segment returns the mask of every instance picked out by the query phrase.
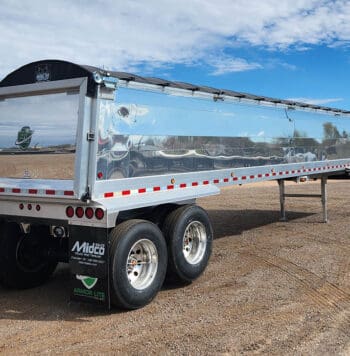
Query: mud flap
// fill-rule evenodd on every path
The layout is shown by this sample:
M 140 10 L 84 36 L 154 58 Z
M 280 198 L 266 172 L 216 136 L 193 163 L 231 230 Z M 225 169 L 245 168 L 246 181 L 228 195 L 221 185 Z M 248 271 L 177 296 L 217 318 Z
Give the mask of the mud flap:
M 71 291 L 70 295 L 72 301 L 88 302 L 98 304 L 110 309 L 109 267 L 109 257 L 108 234 L 108 230 L 103 228 L 96 228 L 81 226 L 70 226 L 70 233 L 69 237 L 70 243 L 70 254 L 69 261 L 71 277 Z

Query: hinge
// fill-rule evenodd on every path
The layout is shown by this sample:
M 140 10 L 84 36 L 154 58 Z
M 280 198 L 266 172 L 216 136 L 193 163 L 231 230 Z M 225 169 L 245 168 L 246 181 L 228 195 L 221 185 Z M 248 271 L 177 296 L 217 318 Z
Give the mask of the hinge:
M 90 187 L 88 185 L 86 191 L 83 195 L 81 199 L 81 200 L 85 202 L 89 202 L 91 199 Z
M 94 141 L 95 139 L 95 133 L 90 131 L 90 132 L 87 133 L 87 141 Z

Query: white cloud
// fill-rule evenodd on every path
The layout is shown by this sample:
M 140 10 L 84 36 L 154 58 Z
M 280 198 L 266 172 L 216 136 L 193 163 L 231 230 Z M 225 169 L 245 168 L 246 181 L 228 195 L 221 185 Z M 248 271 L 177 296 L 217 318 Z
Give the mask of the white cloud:
M 343 100 L 343 98 L 318 98 L 320 99 L 314 98 L 305 98 L 302 97 L 298 98 L 288 98 L 287 100 L 295 101 L 297 102 L 301 102 L 314 105 L 324 105 L 329 103 L 338 102 Z
M 217 58 L 210 61 L 209 62 L 209 63 L 214 69 L 212 73 L 210 74 L 215 75 L 220 75 L 233 72 L 239 72 L 257 69 L 261 69 L 262 65 L 252 62 L 248 62 L 247 60 L 240 58 Z
M 59 0 L 55 1 L 39 0 L 24 1 L 16 0 L 2 0 L 0 16 L 0 53 L 1 57 L 0 76 L 5 74 L 23 64 L 43 58 L 56 58 L 122 70 L 136 70 L 140 64 L 150 69 L 178 63 L 187 64 L 202 63 L 213 65 L 213 74 L 244 70 L 258 69 L 262 65 L 242 58 L 229 58 L 220 55 L 216 62 L 210 61 L 210 55 L 215 52 L 219 53 L 224 48 L 236 48 L 244 44 L 273 49 L 284 49 L 292 47 L 298 50 L 306 50 L 312 45 L 323 43 L 332 46 L 348 45 L 350 38 L 350 0 L 250 0 L 248 6 L 246 0 L 222 0 L 218 3 L 211 0 L 149 0 L 145 2 L 141 0 L 106 0 L 84 1 Z

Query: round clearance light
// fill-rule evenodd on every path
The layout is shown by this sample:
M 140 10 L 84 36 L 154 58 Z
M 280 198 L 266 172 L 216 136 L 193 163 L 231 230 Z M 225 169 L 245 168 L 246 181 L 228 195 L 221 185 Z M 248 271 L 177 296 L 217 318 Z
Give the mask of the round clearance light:
M 100 179 L 104 178 L 103 177 L 103 173 L 102 172 L 98 172 L 97 174 L 97 178 Z
M 89 208 L 86 208 L 85 212 L 85 216 L 89 219 L 93 218 L 94 214 L 94 210 L 92 208 L 88 207 Z
M 41 209 L 41 207 L 38 203 L 36 206 L 36 211 L 40 211 Z
M 27 206 L 28 210 L 32 210 L 32 204 L 28 204 Z
M 82 218 L 84 215 L 84 209 L 81 207 L 77 207 L 75 213 L 78 218 Z
M 72 218 L 74 215 L 74 208 L 72 206 L 68 206 L 66 209 L 66 215 L 68 218 Z
M 104 217 L 104 213 L 103 209 L 99 208 L 97 208 L 95 212 L 95 215 L 98 220 L 102 220 Z
M 22 203 L 19 204 L 19 209 L 22 210 L 24 209 L 24 204 Z

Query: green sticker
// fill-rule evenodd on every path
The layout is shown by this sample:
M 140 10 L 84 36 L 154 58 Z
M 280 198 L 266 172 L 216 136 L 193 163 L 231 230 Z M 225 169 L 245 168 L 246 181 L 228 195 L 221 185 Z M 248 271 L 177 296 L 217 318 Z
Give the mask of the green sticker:
M 76 275 L 76 278 L 82 282 L 84 286 L 88 289 L 92 289 L 96 284 L 98 280 L 98 278 L 92 277 L 81 275 Z

